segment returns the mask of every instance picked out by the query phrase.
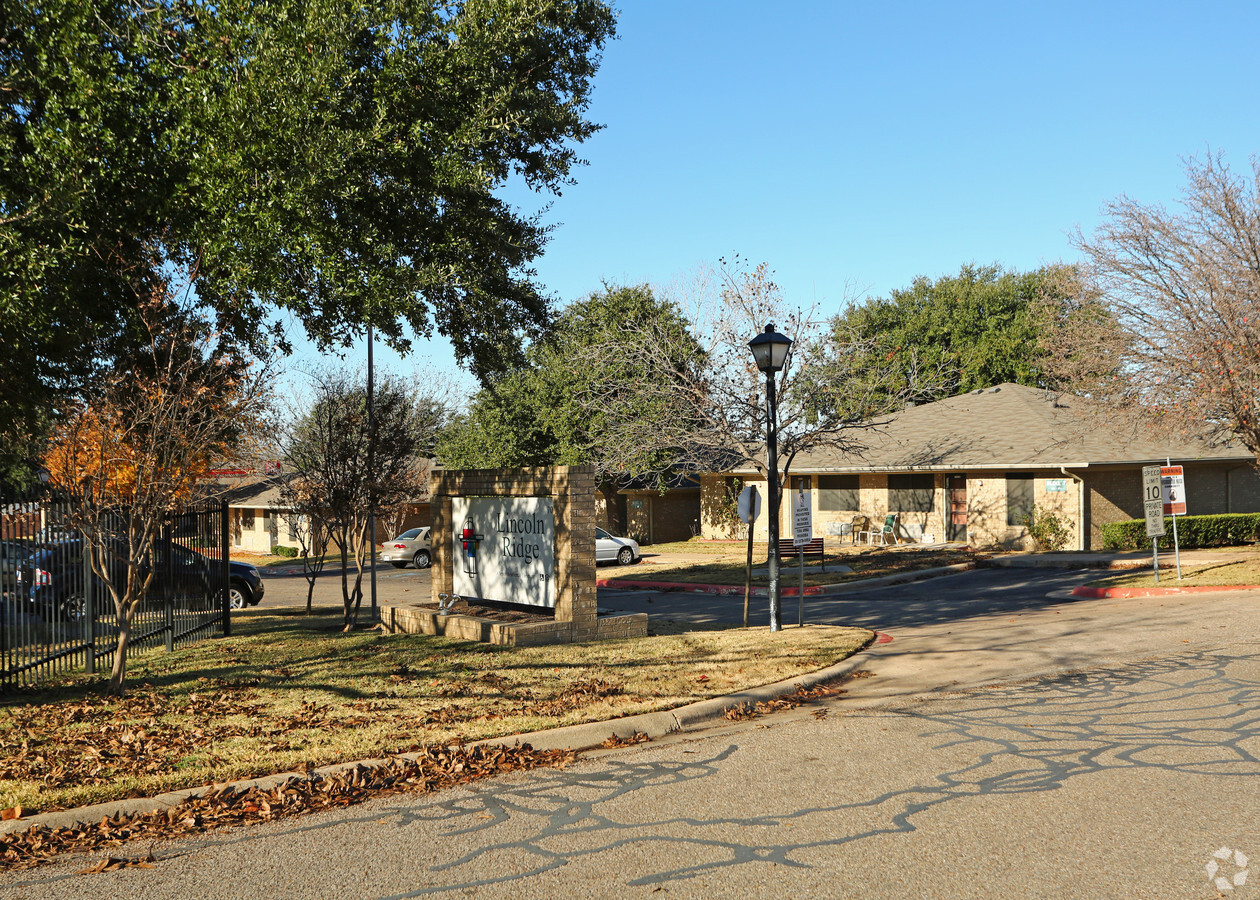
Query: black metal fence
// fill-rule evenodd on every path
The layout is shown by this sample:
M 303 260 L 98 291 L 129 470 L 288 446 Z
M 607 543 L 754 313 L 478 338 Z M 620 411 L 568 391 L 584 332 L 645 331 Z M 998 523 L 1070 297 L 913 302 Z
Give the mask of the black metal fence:
M 113 665 L 119 630 L 115 604 L 106 580 L 92 569 L 89 546 L 75 527 L 71 502 L 50 492 L 36 492 L 21 498 L 0 499 L 0 690 L 33 683 L 53 675 L 76 670 L 91 673 L 108 670 Z M 141 571 L 154 577 L 133 617 L 129 654 L 159 647 L 171 650 L 230 630 L 227 507 L 222 501 L 193 503 L 167 515 Z M 126 565 L 107 553 L 104 568 L 115 585 L 121 583 Z M 125 510 L 115 514 L 120 519 L 127 515 Z

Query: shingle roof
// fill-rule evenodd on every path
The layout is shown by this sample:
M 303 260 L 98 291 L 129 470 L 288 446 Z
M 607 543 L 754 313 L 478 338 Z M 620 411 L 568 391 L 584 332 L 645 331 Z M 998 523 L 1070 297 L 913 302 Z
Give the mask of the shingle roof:
M 848 436 L 865 448 L 851 451 L 825 449 L 799 455 L 792 463 L 792 472 L 940 470 L 944 469 L 1074 467 L 1119 463 L 1152 464 L 1165 461 L 1216 460 L 1254 461 L 1254 457 L 1238 442 L 1213 444 L 1197 438 L 1172 439 L 1110 423 L 1081 398 L 1008 383 L 903 410 Z
M 281 501 L 281 489 L 285 480 L 292 476 L 285 474 L 275 474 L 260 478 L 255 475 L 226 479 L 207 488 L 207 493 L 217 499 L 227 500 L 229 507 L 257 508 L 261 507 L 286 506 Z

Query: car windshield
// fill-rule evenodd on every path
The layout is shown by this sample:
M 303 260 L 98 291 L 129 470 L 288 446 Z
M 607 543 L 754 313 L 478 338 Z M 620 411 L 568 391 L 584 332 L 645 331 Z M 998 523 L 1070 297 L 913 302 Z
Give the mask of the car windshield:
M 413 528 L 399 535 L 395 540 L 413 540 L 419 536 L 422 530 L 421 528 Z
M 597 527 L 596 532 L 597 539 L 610 539 L 611 536 L 605 531 L 601 528 Z

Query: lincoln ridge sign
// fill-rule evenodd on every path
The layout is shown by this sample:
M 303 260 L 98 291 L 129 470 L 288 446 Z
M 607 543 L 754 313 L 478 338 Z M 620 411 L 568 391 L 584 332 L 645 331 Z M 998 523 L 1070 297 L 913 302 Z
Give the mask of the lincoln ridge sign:
M 552 608 L 556 605 L 555 526 L 553 503 L 551 497 L 500 497 L 471 496 L 451 498 L 451 513 L 454 548 L 453 584 L 455 593 L 467 597 Z

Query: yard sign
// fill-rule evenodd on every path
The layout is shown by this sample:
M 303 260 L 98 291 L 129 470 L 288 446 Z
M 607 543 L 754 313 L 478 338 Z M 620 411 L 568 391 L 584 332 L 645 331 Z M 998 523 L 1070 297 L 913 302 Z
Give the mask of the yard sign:
M 1164 515 L 1185 515 L 1187 511 L 1183 467 L 1179 465 L 1161 467 L 1162 502 Z
M 799 547 L 809 544 L 812 539 L 812 515 L 810 494 L 807 490 L 801 489 L 795 492 L 793 508 L 793 540 L 794 546 Z

